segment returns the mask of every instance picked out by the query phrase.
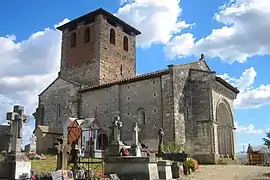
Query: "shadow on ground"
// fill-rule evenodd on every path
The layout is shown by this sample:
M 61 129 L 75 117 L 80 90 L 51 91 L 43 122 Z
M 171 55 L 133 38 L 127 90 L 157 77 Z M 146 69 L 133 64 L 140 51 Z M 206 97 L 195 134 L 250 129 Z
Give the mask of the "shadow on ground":
M 262 176 L 264 177 L 259 178 L 255 178 L 251 180 L 270 180 L 270 173 L 263 173 Z

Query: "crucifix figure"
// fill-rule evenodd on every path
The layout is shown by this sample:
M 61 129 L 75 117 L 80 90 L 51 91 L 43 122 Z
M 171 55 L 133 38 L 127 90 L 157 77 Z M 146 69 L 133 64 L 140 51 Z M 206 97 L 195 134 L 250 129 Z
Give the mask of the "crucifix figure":
M 112 129 L 113 133 L 112 136 L 113 134 L 113 139 L 111 140 L 116 141 L 118 141 L 119 143 L 120 139 L 120 132 L 122 125 L 122 121 L 121 123 L 120 118 L 118 115 L 114 120 Z
M 111 130 L 110 141 L 107 152 L 106 151 L 106 156 L 119 156 L 121 155 L 121 151 L 124 150 L 126 150 L 124 145 L 122 141 L 120 139 L 120 133 L 122 125 L 122 123 L 119 116 L 116 116 L 112 122 L 112 125 L 110 127 Z M 125 152 L 127 151 L 123 151 Z
M 22 133 L 23 123 L 27 123 L 28 121 L 28 116 L 24 114 L 24 107 L 22 106 L 14 106 L 13 108 L 13 112 L 8 112 L 7 114 L 7 118 L 6 118 L 9 122 L 10 126 L 11 144 L 10 150 L 13 152 L 21 152 L 21 143 Z
M 68 156 L 67 156 L 70 152 L 71 151 L 71 147 L 67 142 L 67 138 L 63 137 L 62 138 L 58 140 L 58 145 L 57 143 L 56 147 L 58 151 L 57 160 L 57 170 L 67 170 L 67 168 Z
M 158 154 L 162 154 L 163 153 L 164 143 L 163 145 L 164 141 L 163 143 L 164 139 L 164 132 L 162 128 L 160 128 L 158 132 L 159 138 L 158 150 Z

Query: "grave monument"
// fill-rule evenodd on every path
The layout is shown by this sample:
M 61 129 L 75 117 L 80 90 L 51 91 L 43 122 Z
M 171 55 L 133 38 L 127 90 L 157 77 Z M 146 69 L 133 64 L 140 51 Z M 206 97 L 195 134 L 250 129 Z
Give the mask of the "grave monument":
M 67 170 L 68 166 L 68 158 L 71 151 L 71 146 L 72 145 L 68 144 L 68 141 L 66 137 L 61 137 L 63 138 L 58 139 L 58 145 L 57 143 L 56 147 L 58 151 L 57 158 L 57 166 L 56 170 Z
M 32 152 L 36 153 L 36 137 L 33 133 L 30 138 L 30 143 L 26 145 L 25 146 L 25 152 Z
M 138 137 L 139 137 L 138 134 L 140 132 L 140 128 L 139 128 L 137 123 L 134 123 L 133 126 L 133 132 L 134 130 L 133 137 L 133 144 L 131 145 L 130 154 L 132 156 L 136 156 L 140 157 L 142 156 L 141 149 Z
M 104 170 L 105 175 L 110 175 L 114 174 L 118 176 L 122 180 L 155 180 L 159 179 L 158 172 L 157 163 L 156 158 L 146 157 L 140 157 L 138 152 L 135 151 L 137 156 L 120 156 L 120 150 L 124 146 L 121 140 L 120 133 L 122 123 L 120 120 L 119 115 L 113 122 L 111 137 L 111 141 L 109 144 L 107 155 L 105 159 L 105 163 Z M 139 130 L 138 126 L 134 123 L 134 137 L 133 142 L 135 145 L 138 144 L 138 134 Z
M 158 166 L 158 170 L 160 180 L 161 179 L 172 179 L 171 161 L 167 160 L 159 160 L 157 164 Z M 158 132 L 159 139 L 158 148 L 158 154 L 163 154 L 164 152 L 164 132 L 162 128 L 160 128 Z
M 120 156 L 120 151 L 124 146 L 124 145 L 120 138 L 120 132 L 122 127 L 122 123 L 119 116 L 117 116 L 116 118 L 115 116 L 113 123 L 110 128 L 112 131 L 110 138 L 109 146 L 106 153 L 106 156 Z
M 13 112 L 8 112 L 7 115 L 7 120 L 9 121 L 10 127 L 10 140 L 11 138 L 9 151 L 5 157 L 4 161 L 1 163 L 0 168 L 0 177 L 3 178 L 14 179 L 18 179 L 22 177 L 26 177 L 29 178 L 31 173 L 31 162 L 27 161 L 26 158 L 22 152 L 21 153 L 22 133 L 23 123 L 27 123 L 28 121 L 28 116 L 24 114 L 24 107 L 22 106 L 14 106 L 13 108 Z

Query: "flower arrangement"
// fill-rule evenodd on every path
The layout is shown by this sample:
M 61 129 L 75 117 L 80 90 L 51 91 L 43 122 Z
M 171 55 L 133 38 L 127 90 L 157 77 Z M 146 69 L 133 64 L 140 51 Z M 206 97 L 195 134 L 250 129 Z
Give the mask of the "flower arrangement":
M 182 164 L 192 170 L 193 172 L 199 168 L 199 164 L 197 160 L 193 159 L 189 159 L 187 160 Z

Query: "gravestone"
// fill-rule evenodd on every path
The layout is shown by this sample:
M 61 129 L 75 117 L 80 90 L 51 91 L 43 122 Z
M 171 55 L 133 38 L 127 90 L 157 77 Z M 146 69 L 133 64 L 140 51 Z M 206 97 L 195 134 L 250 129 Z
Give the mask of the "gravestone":
M 58 152 L 57 159 L 57 166 L 56 170 L 67 170 L 68 163 L 68 159 L 69 155 L 68 155 L 71 151 L 71 145 L 70 145 L 67 143 L 68 141 L 66 137 L 63 137 L 58 140 L 58 144 L 56 146 Z
M 174 178 L 172 176 L 171 161 L 167 160 L 159 160 L 157 164 L 158 168 L 159 178 L 162 179 L 170 179 Z M 159 140 L 158 149 L 158 153 L 159 155 L 163 155 L 165 154 L 163 148 L 164 150 L 164 132 L 162 128 L 160 128 L 158 132 Z
M 173 179 L 171 165 L 172 165 L 170 161 L 166 160 L 161 160 L 159 161 L 158 162 L 158 167 L 159 179 Z
M 140 128 L 139 128 L 137 123 L 133 123 L 133 144 L 131 145 L 130 154 L 132 156 L 136 156 L 140 157 L 142 156 L 141 154 L 141 150 L 139 141 L 138 136 L 139 138 L 138 134 L 140 130 Z
M 120 180 L 120 179 L 117 174 L 111 174 L 109 175 L 110 179 L 111 180 Z
M 74 180 L 73 172 L 69 170 L 58 170 L 56 171 L 51 173 L 52 177 L 52 180 Z
M 114 119 L 112 127 L 112 134 L 111 141 L 108 148 L 108 155 L 105 159 L 104 174 L 109 176 L 111 179 L 117 176 L 110 176 L 112 174 L 116 174 L 121 180 L 155 180 L 159 179 L 157 163 L 156 158 L 147 157 L 129 156 L 120 156 L 120 149 L 124 146 L 120 139 L 121 139 L 120 134 L 120 128 L 123 127 L 119 117 Z M 134 126 L 134 144 L 138 143 L 138 137 L 137 135 L 139 130 L 136 124 Z
M 164 141 L 163 143 L 164 139 L 164 132 L 162 128 L 160 128 L 158 132 L 159 139 L 158 150 L 158 154 L 163 154 L 164 153 L 164 149 L 163 151 L 164 147 Z
M 9 121 L 10 127 L 10 140 L 11 138 L 9 151 L 5 157 L 4 161 L 1 163 L 0 172 L 0 178 L 4 178 L 5 177 L 9 179 L 19 179 L 19 177 L 28 177 L 29 179 L 31 172 L 31 162 L 25 160 L 26 157 L 24 155 L 21 151 L 22 136 L 22 132 L 23 124 L 28 122 L 28 116 L 24 114 L 24 107 L 22 106 L 14 106 L 13 108 L 13 112 L 8 112 L 7 115 L 7 120 Z
M 33 133 L 30 138 L 30 143 L 26 145 L 25 146 L 25 152 L 34 152 L 35 154 L 36 150 L 36 137 Z
M 120 156 L 120 151 L 124 146 L 123 142 L 121 140 L 120 136 L 120 132 L 122 127 L 122 123 L 119 116 L 116 116 L 114 120 L 112 126 L 109 128 L 112 130 L 109 145 L 106 154 L 106 156 Z

